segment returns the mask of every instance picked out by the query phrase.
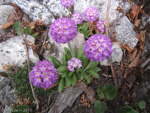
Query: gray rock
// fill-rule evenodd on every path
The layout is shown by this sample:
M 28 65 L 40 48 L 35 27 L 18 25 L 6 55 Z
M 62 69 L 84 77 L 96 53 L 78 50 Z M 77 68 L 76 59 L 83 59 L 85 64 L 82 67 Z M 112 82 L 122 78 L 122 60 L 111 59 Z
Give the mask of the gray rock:
M 62 57 L 64 53 L 64 47 L 69 48 L 68 44 L 58 44 L 53 40 L 54 39 L 49 36 L 50 38 L 50 43 L 48 43 L 47 48 L 44 52 L 43 55 L 44 59 L 49 60 L 51 60 L 49 58 L 50 56 L 54 56 L 56 58 L 60 61 L 62 60 Z M 78 49 L 79 47 L 85 43 L 84 35 L 80 33 L 78 33 L 76 37 L 71 41 L 70 42 L 71 47 L 74 48 Z
M 12 107 L 6 105 L 4 110 L 3 113 L 11 113 L 12 109 L 13 111 Z
M 123 54 L 122 50 L 118 44 L 113 42 L 112 45 L 113 43 L 112 50 L 113 48 L 113 52 L 111 56 L 112 56 L 112 64 L 114 62 L 118 62 L 118 63 L 122 60 L 122 56 Z M 102 62 L 100 62 L 100 64 L 105 66 L 109 66 L 110 64 L 109 60 L 105 60 Z
M 136 37 L 136 33 L 133 29 L 133 25 L 128 19 L 126 16 L 121 17 L 117 22 L 116 29 L 116 39 L 118 39 L 121 43 L 122 45 L 127 44 L 132 48 L 134 48 L 136 45 L 138 41 L 138 39 Z
M 43 20 L 45 24 L 49 24 L 54 21 L 54 17 L 58 17 L 67 16 L 69 14 L 68 9 L 64 7 L 60 4 L 60 0 L 42 0 L 44 1 L 36 0 L 14 0 L 14 4 L 15 3 L 28 15 L 35 21 L 35 20 L 39 19 Z M 84 12 L 89 6 L 93 6 L 97 8 L 99 11 L 99 19 L 101 19 L 105 20 L 106 17 L 107 7 L 108 0 L 74 0 L 74 12 L 78 12 L 84 14 Z M 119 5 L 119 0 L 112 0 L 110 7 L 110 11 L 109 22 L 113 22 L 117 15 L 117 11 L 116 10 Z M 124 11 L 130 10 L 129 9 L 131 5 L 127 2 L 126 2 L 122 4 L 124 4 Z
M 14 7 L 13 7 L 9 5 L 4 5 L 0 6 L 0 26 L 8 22 L 7 20 L 9 15 L 10 14 L 15 12 L 15 11 Z
M 2 77 L 0 74 L 0 95 L 1 93 L 0 98 L 0 104 L 1 102 L 3 106 L 4 105 L 12 106 L 12 105 L 17 103 L 17 96 L 15 94 L 15 90 L 16 89 L 12 88 L 13 84 L 12 80 L 9 79 L 5 77 Z
M 88 7 L 92 6 L 96 7 L 99 11 L 99 19 L 101 20 L 105 20 L 106 18 L 107 8 L 108 4 L 108 0 L 75 0 L 74 7 L 74 12 L 78 12 L 83 14 L 84 16 L 84 12 Z M 109 17 L 109 23 L 113 22 L 116 18 L 117 17 L 117 13 L 118 11 L 116 10 L 119 5 L 119 0 L 111 0 L 110 10 Z M 131 5 L 127 2 L 125 2 L 123 3 L 124 7 L 123 8 L 124 12 L 128 11 L 129 10 Z
M 48 113 L 55 113 L 56 109 L 57 111 L 57 113 L 61 113 L 66 107 L 72 107 L 73 104 L 76 99 L 83 91 L 79 88 L 77 86 L 75 87 L 71 87 L 66 89 L 61 93 L 58 95 L 54 104 L 51 108 Z
M 0 8 L 0 35 L 2 31 L 1 28 L 2 25 L 8 22 L 7 20 L 9 15 L 10 14 L 15 12 L 15 10 L 12 6 L 8 5 L 1 5 Z
M 1 57 L 0 62 L 0 72 L 6 71 L 2 69 L 2 67 L 4 64 L 8 64 L 12 62 L 13 63 L 17 66 L 22 67 L 23 67 L 25 62 L 26 62 L 27 58 L 26 47 L 27 46 L 23 45 L 23 38 L 20 37 L 20 36 L 16 36 L 12 38 L 11 38 L 4 42 L 0 43 L 0 59 Z M 32 62 L 37 63 L 35 62 L 39 61 L 39 59 L 37 55 L 37 53 L 36 55 L 30 47 L 29 52 L 29 60 Z M 35 38 L 29 35 L 24 35 L 24 37 L 25 37 L 33 43 L 34 43 L 35 39 Z

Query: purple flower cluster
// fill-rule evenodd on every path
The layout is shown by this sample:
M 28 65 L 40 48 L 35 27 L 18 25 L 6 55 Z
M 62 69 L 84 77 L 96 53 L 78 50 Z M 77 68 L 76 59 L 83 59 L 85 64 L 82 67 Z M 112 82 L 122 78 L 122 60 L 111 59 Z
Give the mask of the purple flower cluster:
M 52 24 L 50 28 L 50 34 L 54 40 L 58 43 L 67 43 L 73 39 L 74 39 L 77 34 L 77 27 L 75 23 L 71 20 L 68 18 L 60 18 L 56 20 L 52 23 Z
M 61 5 L 65 7 L 70 7 L 74 4 L 74 0 L 59 0 L 61 1 Z
M 96 18 L 97 20 L 99 15 L 98 14 L 98 10 L 94 7 L 90 7 L 86 9 L 84 13 L 85 19 L 88 21 L 92 21 L 92 22 L 96 20 Z
M 51 62 L 44 60 L 43 61 L 37 62 L 33 68 L 32 66 L 32 71 L 28 74 L 31 76 L 29 76 L 31 83 L 35 86 L 40 87 L 46 89 L 44 88 L 48 88 L 52 86 L 53 86 L 54 82 L 55 84 L 58 78 L 58 75 L 57 70 Z
M 112 49 L 112 45 L 111 40 L 104 35 L 103 35 L 96 34 L 92 36 L 85 42 L 84 51 L 84 52 L 87 58 L 93 61 L 102 61 L 106 59 L 108 59 L 108 58 L 111 54 L 113 50 Z
M 98 23 L 96 25 L 97 29 L 99 29 L 103 34 L 105 31 L 105 21 L 104 20 L 100 20 L 96 22 Z
M 77 24 L 81 24 L 83 20 L 83 16 L 79 13 L 74 13 L 71 18 L 71 20 L 72 20 Z
M 68 70 L 74 72 L 76 70 L 74 69 L 78 67 L 79 68 L 83 67 L 82 66 L 82 62 L 78 59 L 74 57 L 75 58 L 70 59 L 67 64 L 68 64 L 67 68 L 70 69 Z

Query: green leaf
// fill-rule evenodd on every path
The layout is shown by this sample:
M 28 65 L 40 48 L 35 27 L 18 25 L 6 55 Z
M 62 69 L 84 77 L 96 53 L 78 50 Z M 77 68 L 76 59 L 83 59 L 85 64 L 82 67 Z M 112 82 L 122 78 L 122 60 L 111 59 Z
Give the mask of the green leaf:
M 138 106 L 141 110 L 146 108 L 146 102 L 143 100 L 142 100 L 138 102 Z
M 65 53 L 62 58 L 63 64 L 64 65 L 68 64 L 67 63 L 67 57 Z
M 26 26 L 23 30 L 23 32 L 22 30 L 23 34 L 27 34 L 31 35 L 31 27 L 30 26 Z
M 114 86 L 110 84 L 106 84 L 108 85 L 104 85 L 102 88 L 102 90 L 105 96 L 108 100 L 112 100 L 116 97 L 117 93 L 117 88 Z
M 68 70 L 67 66 L 61 66 L 56 70 L 59 72 L 64 72 L 68 71 Z
M 77 76 L 78 76 L 78 80 L 83 80 L 84 76 L 82 73 L 78 73 Z
M 72 49 L 72 50 L 74 57 L 76 57 L 76 53 L 75 49 Z
M 74 73 L 70 71 L 69 73 L 69 77 L 71 77 L 73 74 Z
M 72 82 L 70 77 L 66 77 L 65 80 L 65 84 L 68 88 L 69 87 L 71 86 L 71 82 Z
M 56 69 L 57 68 L 61 66 L 61 64 L 55 57 L 51 56 L 50 57 L 51 62 L 55 65 Z
M 64 47 L 65 54 L 67 55 L 67 60 L 70 60 L 72 57 L 70 50 L 68 48 Z
M 41 33 L 38 32 L 36 33 L 31 36 L 36 37 Z
M 21 30 L 23 29 L 21 23 L 18 21 L 17 21 L 12 25 L 13 27 L 13 29 L 14 27 L 17 32 L 17 35 L 21 35 Z
M 83 54 L 84 56 L 84 50 L 83 52 L 84 45 L 82 45 L 79 49 L 77 54 L 77 58 L 80 59 Z
M 98 66 L 99 62 L 92 62 L 92 63 L 89 68 L 90 69 L 97 67 L 97 64 Z
M 82 67 L 83 69 L 87 66 L 88 62 L 88 60 L 86 56 L 84 55 L 82 55 L 81 59 L 82 63 Z
M 77 78 L 76 74 L 73 74 L 72 79 L 72 86 L 75 86 L 77 83 Z
M 122 106 L 124 107 L 120 108 L 119 113 L 139 113 L 135 110 L 130 106 Z
M 101 100 L 96 100 L 94 104 L 94 107 L 95 113 L 104 113 L 106 111 L 107 107 L 106 103 L 104 102 L 99 101 Z
M 84 78 L 86 78 L 87 80 L 88 76 L 86 73 L 85 73 L 82 73 Z
M 97 88 L 97 93 L 100 99 L 103 99 L 105 97 L 103 91 L 102 92 L 102 87 L 101 86 Z
M 65 72 L 60 76 L 63 78 L 67 77 L 68 73 L 69 72 Z
M 87 79 L 87 83 L 88 85 L 91 81 L 91 77 L 88 77 Z
M 92 70 L 90 70 L 86 71 L 86 72 L 91 75 L 95 78 L 99 78 L 99 74 L 96 72 Z
M 13 109 L 11 113 L 29 113 L 29 111 L 30 109 L 28 105 L 20 105 L 14 108 Z
M 58 89 L 59 93 L 61 93 L 64 87 L 64 79 L 63 77 L 60 81 L 59 86 L 58 84 Z
M 95 67 L 90 70 L 93 70 L 95 72 L 99 72 L 101 69 L 97 67 Z

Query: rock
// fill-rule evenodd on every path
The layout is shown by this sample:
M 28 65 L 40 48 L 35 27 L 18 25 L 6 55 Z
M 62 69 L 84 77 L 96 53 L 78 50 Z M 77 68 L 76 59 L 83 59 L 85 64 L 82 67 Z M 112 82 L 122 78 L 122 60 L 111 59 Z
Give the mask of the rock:
M 142 16 L 141 21 L 142 19 L 142 25 L 144 26 L 148 23 L 150 23 L 150 16 Z
M 122 50 L 118 44 L 114 42 L 112 44 L 114 45 L 112 46 L 113 52 L 111 56 L 112 56 L 112 64 L 114 62 L 118 62 L 118 63 L 122 60 L 122 56 L 123 54 Z M 100 62 L 101 65 L 108 66 L 110 65 L 110 62 L 107 60 L 102 61 L 104 62 Z
M 6 105 L 4 110 L 3 113 L 11 113 L 12 109 L 13 111 L 12 107 L 10 107 Z
M 57 113 L 61 113 L 66 107 L 72 107 L 73 104 L 76 99 L 83 91 L 79 88 L 76 86 L 75 87 L 71 87 L 66 89 L 61 93 L 58 95 L 54 104 L 51 108 L 48 113 L 55 113 L 56 109 L 57 111 Z
M 13 87 L 13 81 L 7 78 L 0 75 L 0 95 L 1 93 L 0 98 L 0 104 L 1 102 L 3 106 L 4 105 L 5 107 L 5 105 L 12 106 L 17 103 L 17 96 L 15 94 L 15 89 L 11 87 Z
M 38 0 L 14 0 L 14 4 L 15 3 L 31 18 L 35 21 L 38 19 L 40 19 L 44 21 L 44 24 L 49 24 L 53 22 L 55 20 L 54 16 L 58 16 L 60 17 L 64 15 L 69 14 L 68 12 L 67 14 L 67 9 L 61 6 L 60 1 L 61 0 L 49 0 L 51 1 L 47 0 L 42 1 Z
M 96 7 L 99 11 L 99 19 L 101 20 L 105 20 L 106 18 L 107 8 L 108 4 L 108 0 L 75 0 L 74 7 L 74 12 L 78 12 L 83 14 L 84 16 L 84 12 L 88 7 L 92 6 Z M 116 19 L 118 11 L 116 10 L 119 5 L 119 0 L 111 0 L 110 10 L 109 17 L 109 23 L 111 23 Z M 129 10 L 131 6 L 128 2 L 125 2 L 121 4 L 121 5 L 123 4 L 123 7 L 122 7 L 124 11 L 125 12 Z
M 49 58 L 50 56 L 54 56 L 56 58 L 60 61 L 62 60 L 62 57 L 64 53 L 64 47 L 69 48 L 68 44 L 58 44 L 54 41 L 52 37 L 48 36 L 50 37 L 50 43 L 48 43 L 47 48 L 44 52 L 43 55 L 44 59 L 49 60 L 51 60 Z M 78 33 L 76 37 L 71 41 L 70 42 L 71 47 L 74 48 L 78 49 L 79 47 L 85 43 L 84 35 L 80 33 Z
M 35 21 L 35 20 L 39 19 L 43 20 L 45 24 L 49 24 L 53 22 L 56 18 L 54 17 L 58 17 L 67 16 L 69 15 L 68 9 L 64 7 L 60 4 L 60 0 L 42 0 L 44 1 L 38 0 L 14 0 L 14 4 L 15 3 L 28 15 Z M 106 17 L 107 7 L 108 0 L 74 0 L 74 12 L 78 12 L 84 14 L 84 12 L 88 7 L 92 6 L 96 7 L 99 11 L 99 19 L 101 19 L 105 20 Z M 117 12 L 116 10 L 119 5 L 119 1 L 117 0 L 112 0 L 110 10 L 109 22 L 113 22 L 113 21 L 117 16 Z M 124 2 L 123 5 L 124 12 L 128 11 L 131 5 L 127 2 Z
M 132 48 L 134 48 L 136 45 L 138 41 L 138 39 L 136 37 L 136 33 L 133 29 L 133 25 L 128 19 L 126 16 L 121 17 L 117 22 L 116 27 L 116 39 L 120 41 L 122 45 L 127 44 Z
M 23 38 L 20 37 L 20 36 L 16 36 L 14 37 L 9 39 L 4 42 L 0 43 L 0 59 L 1 57 L 0 62 L 0 72 L 6 71 L 2 69 L 2 67 L 4 64 L 8 64 L 12 62 L 13 63 L 17 66 L 22 67 L 23 67 L 25 62 L 26 62 L 27 58 L 26 47 L 27 46 L 23 45 Z M 39 59 L 37 55 L 37 53 L 36 55 L 30 47 L 29 52 L 29 60 L 34 63 L 35 63 L 40 60 Z M 35 38 L 29 35 L 25 35 L 23 36 L 28 38 L 27 39 L 31 41 L 33 44 L 35 40 Z
M 0 8 L 0 35 L 2 31 L 1 30 L 1 26 L 9 21 L 7 21 L 9 14 L 16 12 L 15 11 L 14 7 L 13 7 L 9 5 L 1 5 Z

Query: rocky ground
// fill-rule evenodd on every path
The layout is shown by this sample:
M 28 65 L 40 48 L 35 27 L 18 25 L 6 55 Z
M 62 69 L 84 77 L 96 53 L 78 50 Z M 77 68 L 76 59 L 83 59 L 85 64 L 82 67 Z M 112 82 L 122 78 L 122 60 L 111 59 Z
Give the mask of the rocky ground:
M 59 0 L 0 0 L 0 59 L 0 112 L 7 113 L 11 113 L 12 108 L 23 104 L 29 105 L 31 112 L 40 113 L 94 113 L 94 106 L 92 101 L 99 98 L 96 91 L 99 86 L 107 84 L 112 84 L 116 86 L 118 91 L 116 98 L 112 101 L 104 100 L 107 104 L 107 109 L 104 113 L 117 113 L 122 106 L 129 105 L 135 108 L 139 113 L 144 112 L 135 106 L 135 103 L 145 99 L 146 105 L 145 113 L 149 113 L 150 111 L 150 38 L 150 0 L 111 0 L 110 8 L 109 21 L 110 29 L 109 36 L 113 42 L 112 65 L 109 60 L 105 60 L 98 65 L 101 69 L 99 73 L 100 78 L 98 79 L 93 78 L 90 84 L 79 83 L 74 87 L 67 88 L 60 94 L 54 89 L 53 93 L 46 95 L 41 93 L 37 96 L 40 102 L 40 110 L 36 112 L 33 100 L 19 95 L 15 95 L 14 80 L 8 76 L 8 66 L 15 66 L 14 72 L 17 72 L 17 68 L 22 67 L 26 64 L 27 56 L 26 45 L 22 36 L 17 34 L 16 30 L 11 25 L 15 23 L 18 19 L 22 24 L 23 28 L 28 25 L 31 27 L 32 31 L 31 35 L 23 35 L 26 39 L 28 45 L 32 45 L 29 49 L 29 58 L 31 62 L 36 63 L 36 62 L 44 59 L 49 60 L 49 56 L 53 56 L 60 60 L 61 60 L 64 52 L 63 48 L 65 47 L 69 48 L 67 44 L 62 44 L 58 45 L 51 37 L 49 34 L 49 26 L 56 18 L 61 17 L 68 16 L 69 13 L 67 8 L 62 7 Z M 75 2 L 71 12 L 80 12 L 82 15 L 87 7 L 94 6 L 99 10 L 99 19 L 105 20 L 107 11 L 108 0 L 81 0 L 83 1 L 75 0 Z M 72 48 L 78 49 L 86 40 L 83 34 L 78 33 L 75 39 L 71 41 Z M 91 28 L 91 33 L 95 33 L 94 28 L 94 22 Z M 36 38 L 34 34 L 39 33 Z M 114 74 L 116 80 L 114 82 Z

